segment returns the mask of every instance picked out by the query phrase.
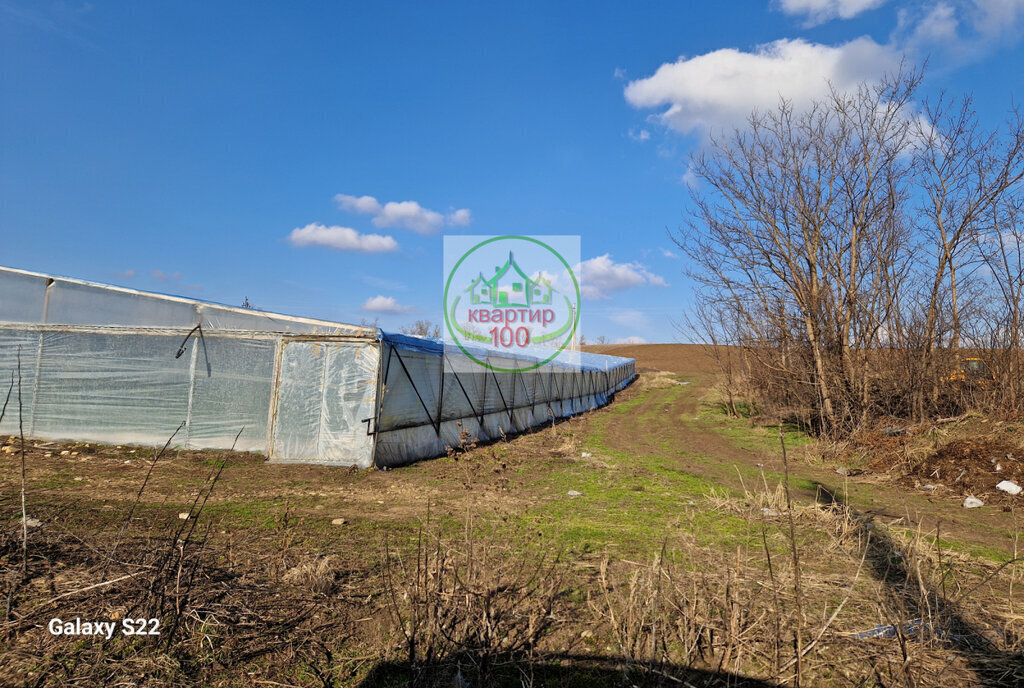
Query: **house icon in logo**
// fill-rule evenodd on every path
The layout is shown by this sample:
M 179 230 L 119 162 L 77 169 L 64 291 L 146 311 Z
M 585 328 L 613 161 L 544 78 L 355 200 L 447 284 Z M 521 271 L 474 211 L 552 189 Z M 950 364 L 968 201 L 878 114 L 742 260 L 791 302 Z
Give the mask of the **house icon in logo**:
M 528 277 L 516 263 L 511 251 L 505 265 L 495 267 L 495 274 L 489 279 L 484 278 L 482 271 L 466 290 L 470 293 L 471 304 L 480 304 L 498 307 L 528 307 L 538 305 L 551 305 L 554 288 L 542 275 L 536 281 Z

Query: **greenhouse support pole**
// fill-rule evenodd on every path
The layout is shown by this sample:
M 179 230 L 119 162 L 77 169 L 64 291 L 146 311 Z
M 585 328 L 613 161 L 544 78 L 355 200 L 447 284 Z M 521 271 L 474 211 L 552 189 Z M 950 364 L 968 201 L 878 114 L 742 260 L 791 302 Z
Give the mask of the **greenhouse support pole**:
M 319 463 L 329 459 L 323 449 L 323 431 L 326 420 L 325 409 L 328 397 L 328 375 L 332 357 L 333 346 L 325 342 L 324 345 L 324 354 L 320 388 L 320 402 L 316 446 L 316 461 Z M 311 348 L 320 346 L 320 343 L 313 343 Z
M 444 366 L 445 356 L 442 350 L 441 359 L 439 383 L 439 388 L 435 421 L 435 431 L 438 438 L 440 438 L 440 434 L 441 422 L 443 411 L 444 383 Z
M 279 336 L 275 338 L 275 346 L 273 375 L 271 389 L 271 402 L 269 406 L 266 440 L 266 448 L 267 456 L 272 459 L 275 457 L 274 452 L 274 437 L 277 414 L 278 397 L 280 384 L 283 352 L 285 341 L 283 337 Z
M 195 376 L 198 353 L 198 342 L 193 339 L 189 368 L 189 384 L 187 402 L 186 429 L 185 448 L 191 448 L 191 429 L 193 413 L 193 407 L 195 383 Z
M 372 416 L 373 428 L 373 432 L 370 434 L 369 421 L 367 424 L 367 431 L 371 436 L 371 448 L 370 452 L 371 466 L 377 466 L 376 456 L 378 437 L 378 428 L 380 416 L 382 409 L 382 399 L 386 373 L 386 368 L 384 364 L 384 353 L 385 345 L 382 339 L 376 343 L 377 367 L 376 371 L 377 379 L 374 407 L 374 415 Z
M 44 340 L 45 330 L 39 332 L 35 370 L 32 388 L 32 399 L 28 433 L 30 437 L 35 435 L 35 422 L 37 411 L 37 404 Z M 45 326 L 48 320 L 48 311 L 51 289 L 55 282 L 53 278 L 47 278 L 44 296 L 43 310 L 41 324 Z

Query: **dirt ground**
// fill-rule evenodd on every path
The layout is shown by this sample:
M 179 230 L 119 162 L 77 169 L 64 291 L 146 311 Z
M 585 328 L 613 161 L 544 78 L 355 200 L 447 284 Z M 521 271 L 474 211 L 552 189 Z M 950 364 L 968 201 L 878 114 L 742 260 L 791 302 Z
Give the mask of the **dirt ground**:
M 716 409 L 715 364 L 701 347 L 682 345 L 605 345 L 588 350 L 636 358 L 640 378 L 606 407 L 525 435 L 390 471 L 268 463 L 258 454 L 193 451 L 26 440 L 26 503 L 30 518 L 27 577 L 21 583 L 20 440 L 0 437 L 0 571 L 8 588 L 0 644 L 0 675 L 15 676 L 12 685 L 80 685 L 123 678 L 131 669 L 155 672 L 148 685 L 359 686 L 419 684 L 402 629 L 411 629 L 431 566 L 444 567 L 426 553 L 424 537 L 441 553 L 442 531 L 461 586 L 482 573 L 469 563 L 500 549 L 493 561 L 518 563 L 522 572 L 549 555 L 563 562 L 565 586 L 548 601 L 545 643 L 523 649 L 546 678 L 535 685 L 772 685 L 783 677 L 779 630 L 794 619 L 791 590 L 766 594 L 787 582 L 787 542 L 800 547 L 805 579 L 805 623 L 838 615 L 822 628 L 808 662 L 821 685 L 1011 685 L 1024 636 L 1024 601 L 1007 565 L 1018 545 L 1017 500 L 995 490 L 993 479 L 1020 479 L 1024 425 L 975 419 L 892 436 L 879 431 L 844 445 L 820 446 L 795 429 L 783 427 L 795 511 L 787 524 L 779 427 L 726 417 Z M 701 576 L 679 585 L 681 606 L 697 597 L 725 607 L 690 611 L 712 633 L 699 659 L 635 673 L 652 651 L 616 624 L 629 617 L 645 628 L 641 592 L 644 571 L 671 558 Z M 176 629 L 159 657 L 138 644 L 70 645 L 45 633 L 49 614 L 123 616 L 155 606 Z M 849 640 L 852 632 L 949 608 L 947 585 L 959 590 L 949 637 L 986 637 L 991 651 L 934 643 L 900 656 L 899 645 Z M 918 572 L 935 570 L 934 583 L 892 586 L 896 577 L 909 579 L 913 552 Z M 543 588 L 533 579 L 529 584 L 495 583 L 489 596 Z M 516 639 L 522 613 L 494 621 Z M 961 506 L 966 491 L 984 499 L 985 507 L 967 510 Z M 450 673 L 453 661 L 435 657 L 431 660 Z M 709 620 L 739 615 L 724 628 Z M 535 598 L 513 598 L 525 610 Z M 518 672 L 503 685 L 522 685 Z
M 1010 507 L 1024 508 L 1024 492 L 1015 499 L 995 487 L 1001 480 L 1011 480 L 1024 487 L 1024 422 L 1006 423 L 977 418 L 958 425 L 911 428 L 916 435 L 885 436 L 882 432 L 867 433 L 860 443 L 819 450 L 827 456 L 791 463 L 791 475 L 834 493 L 842 493 L 863 512 L 933 534 L 941 523 L 942 536 L 1008 553 L 1012 551 L 1016 517 Z M 733 466 L 783 471 L 777 439 L 769 449 L 744 448 L 704 425 L 694 423 L 699 405 L 709 397 L 715 374 L 714 360 L 698 345 L 611 345 L 591 348 L 594 352 L 636 358 L 638 368 L 668 371 L 693 381 L 696 392 L 665 409 L 664 415 L 645 415 L 642 409 L 659 403 L 652 397 L 635 415 L 650 419 L 640 431 L 626 422 L 612 434 L 615 446 L 623 448 L 662 443 L 667 436 L 680 448 L 680 463 L 685 469 L 708 477 L 722 484 L 737 486 L 741 479 Z M 961 507 L 966 495 L 980 497 L 988 506 L 969 510 Z M 694 454 L 716 458 L 712 463 L 685 457 Z M 816 496 L 805 489 L 803 497 L 812 499 Z

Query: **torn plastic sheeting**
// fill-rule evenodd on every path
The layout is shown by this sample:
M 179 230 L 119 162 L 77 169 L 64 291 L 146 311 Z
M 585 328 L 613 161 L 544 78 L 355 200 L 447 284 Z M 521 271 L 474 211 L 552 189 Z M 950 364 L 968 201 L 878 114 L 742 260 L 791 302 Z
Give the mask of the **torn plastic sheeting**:
M 847 637 L 855 639 L 890 638 L 895 638 L 898 634 L 896 625 L 882 625 L 857 633 L 848 634 Z M 931 630 L 932 627 L 930 623 L 924 623 L 919 619 L 905 623 L 901 628 L 903 635 L 909 637 L 914 636 L 925 630 Z

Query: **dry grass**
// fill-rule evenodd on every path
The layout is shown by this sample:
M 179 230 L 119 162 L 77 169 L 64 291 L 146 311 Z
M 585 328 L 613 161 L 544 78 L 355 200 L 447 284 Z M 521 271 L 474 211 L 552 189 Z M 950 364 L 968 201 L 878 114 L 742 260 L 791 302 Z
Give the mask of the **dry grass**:
M 310 591 L 317 594 L 325 595 L 330 593 L 334 588 L 338 573 L 339 564 L 334 556 L 307 558 L 295 566 L 287 570 L 283 577 L 284 582 Z

